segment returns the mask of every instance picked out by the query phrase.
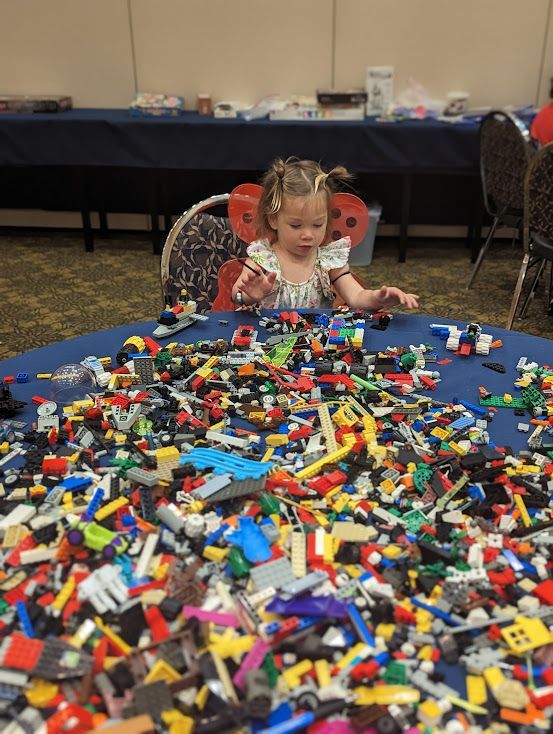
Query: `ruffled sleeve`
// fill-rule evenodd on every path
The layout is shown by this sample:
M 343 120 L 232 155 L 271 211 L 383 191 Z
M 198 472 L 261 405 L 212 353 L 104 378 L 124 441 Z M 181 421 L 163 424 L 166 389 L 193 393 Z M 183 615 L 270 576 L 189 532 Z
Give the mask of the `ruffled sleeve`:
M 349 236 L 346 236 L 330 243 L 319 248 L 318 259 L 318 263 L 322 270 L 327 271 L 343 267 L 348 263 L 351 246 L 351 240 Z
M 247 253 L 251 260 L 265 269 L 269 271 L 275 271 L 279 277 L 281 272 L 280 265 L 278 260 L 273 250 L 267 240 L 256 240 L 249 245 L 247 249 Z

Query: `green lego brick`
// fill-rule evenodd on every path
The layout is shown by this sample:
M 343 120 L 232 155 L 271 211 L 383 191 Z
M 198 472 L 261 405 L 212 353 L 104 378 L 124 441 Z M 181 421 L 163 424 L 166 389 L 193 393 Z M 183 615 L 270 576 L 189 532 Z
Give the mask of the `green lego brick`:
M 541 407 L 545 406 L 546 402 L 545 398 L 540 391 L 532 386 L 527 387 L 522 389 L 521 393 L 525 404 L 530 407 Z
M 422 525 L 428 523 L 428 519 L 422 511 L 415 509 L 403 515 L 403 519 L 406 521 L 408 530 L 413 533 L 418 533 Z
M 479 401 L 480 405 L 496 407 L 500 407 L 516 409 L 527 409 L 527 404 L 526 400 L 519 398 L 513 398 L 511 402 L 505 402 L 502 397 L 496 396 L 492 396 L 489 398 L 480 398 Z
M 397 661 L 391 661 L 386 668 L 386 670 L 382 677 L 389 685 L 407 685 L 407 671 L 405 666 L 401 663 Z

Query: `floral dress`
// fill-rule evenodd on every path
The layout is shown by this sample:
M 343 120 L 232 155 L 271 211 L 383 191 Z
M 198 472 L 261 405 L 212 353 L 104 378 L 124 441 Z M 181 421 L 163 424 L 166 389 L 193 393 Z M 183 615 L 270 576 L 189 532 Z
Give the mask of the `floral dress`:
M 280 264 L 276 254 L 267 239 L 257 240 L 251 243 L 247 249 L 247 253 L 251 260 L 261 266 L 266 270 L 276 272 L 275 290 L 261 301 L 261 306 L 265 308 L 331 308 L 334 298 L 330 282 L 329 271 L 343 267 L 347 264 L 351 245 L 350 237 L 348 236 L 319 247 L 317 256 L 312 275 L 306 280 L 297 284 L 288 280 L 282 276 Z

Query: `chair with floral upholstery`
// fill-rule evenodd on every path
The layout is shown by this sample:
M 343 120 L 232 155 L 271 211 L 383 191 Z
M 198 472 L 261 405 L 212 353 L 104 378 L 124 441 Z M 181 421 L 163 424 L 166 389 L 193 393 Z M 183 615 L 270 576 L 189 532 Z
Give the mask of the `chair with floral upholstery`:
M 208 209 L 226 205 L 229 199 L 229 194 L 221 194 L 206 199 L 193 206 L 181 215 L 170 231 L 163 249 L 161 259 L 161 285 L 164 304 L 173 305 L 183 288 L 186 289 L 188 298 L 196 301 L 198 312 L 209 310 L 217 294 L 218 285 L 217 280 L 218 273 L 222 265 L 229 260 L 247 257 L 247 243 L 243 241 L 234 233 L 227 217 L 207 213 Z
M 532 299 L 540 278 L 547 264 L 551 265 L 548 289 L 549 314 L 553 312 L 552 290 L 553 262 L 553 142 L 538 151 L 529 165 L 524 184 L 524 213 L 523 238 L 524 254 L 510 308 L 506 328 L 511 329 L 529 270 L 535 267 L 534 276 L 518 318 L 523 318 Z
M 514 116 L 498 110 L 489 113 L 483 118 L 480 127 L 480 168 L 483 196 L 485 209 L 493 219 L 488 235 L 479 252 L 466 288 L 471 287 L 499 225 L 514 227 L 518 232 L 522 224 L 523 210 L 523 192 L 524 178 L 529 161 L 535 150 L 530 138 L 529 132 L 524 123 Z

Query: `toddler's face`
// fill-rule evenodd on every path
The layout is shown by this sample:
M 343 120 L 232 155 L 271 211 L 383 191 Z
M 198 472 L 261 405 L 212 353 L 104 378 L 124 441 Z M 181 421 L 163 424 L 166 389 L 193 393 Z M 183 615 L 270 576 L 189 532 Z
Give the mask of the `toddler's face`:
M 326 193 L 320 192 L 312 198 L 284 196 L 281 208 L 277 214 L 270 218 L 270 224 L 276 230 L 278 245 L 292 254 L 299 255 L 306 258 L 325 241 L 328 214 Z

